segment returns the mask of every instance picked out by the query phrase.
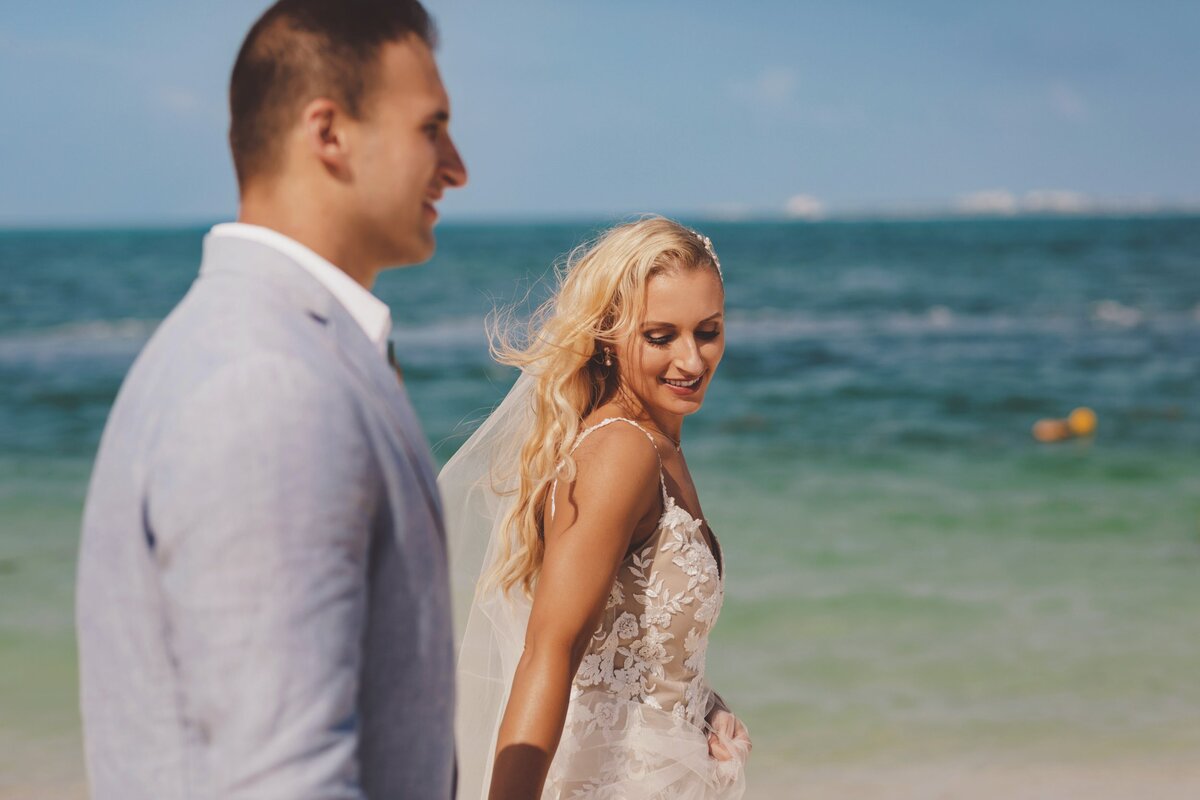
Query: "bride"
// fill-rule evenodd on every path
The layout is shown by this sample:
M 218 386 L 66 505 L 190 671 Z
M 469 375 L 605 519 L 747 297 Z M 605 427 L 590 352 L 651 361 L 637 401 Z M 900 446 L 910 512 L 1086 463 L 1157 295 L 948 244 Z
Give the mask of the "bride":
M 519 367 L 523 374 L 504 401 L 446 466 L 438 480 L 444 494 L 456 580 L 472 596 L 459 658 L 458 736 L 460 796 L 467 798 L 738 798 L 744 790 L 743 766 L 751 744 L 746 729 L 705 680 L 705 652 L 723 597 L 724 573 L 719 545 L 703 516 L 683 452 L 682 419 L 699 409 L 724 351 L 724 287 L 719 262 L 709 239 L 671 220 L 654 217 L 616 227 L 571 254 L 554 297 L 537 313 L 520 342 L 499 332 L 493 349 L 500 362 Z

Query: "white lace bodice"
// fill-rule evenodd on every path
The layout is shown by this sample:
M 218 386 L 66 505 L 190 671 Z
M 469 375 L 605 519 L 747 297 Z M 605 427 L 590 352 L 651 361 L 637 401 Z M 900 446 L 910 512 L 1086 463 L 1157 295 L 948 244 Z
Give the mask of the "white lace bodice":
M 659 458 L 663 511 L 652 534 L 623 559 L 612 585 L 604 612 L 574 679 L 563 731 L 541 798 L 547 800 L 740 800 L 744 791 L 743 756 L 719 762 L 709 754 L 707 717 L 714 695 L 705 678 L 705 660 L 709 637 L 723 602 L 723 575 L 716 540 L 705 537 L 703 520 L 694 517 L 668 493 Z M 651 434 L 632 420 L 612 417 L 582 432 L 575 446 L 597 429 L 622 420 L 639 428 L 658 449 Z M 732 752 L 733 742 L 722 739 Z
M 667 712 L 694 725 L 701 725 L 709 708 L 710 692 L 705 681 L 705 659 L 709 635 L 719 614 L 723 598 L 723 578 L 717 554 L 704 533 L 704 521 L 694 517 L 668 493 L 659 462 L 663 511 L 654 532 L 628 555 L 619 568 L 602 617 L 574 680 L 574 696 L 592 688 L 602 689 L 623 700 L 636 701 Z M 582 432 L 575 447 L 590 433 L 620 420 L 640 428 L 654 444 L 652 435 L 632 420 L 612 417 Z

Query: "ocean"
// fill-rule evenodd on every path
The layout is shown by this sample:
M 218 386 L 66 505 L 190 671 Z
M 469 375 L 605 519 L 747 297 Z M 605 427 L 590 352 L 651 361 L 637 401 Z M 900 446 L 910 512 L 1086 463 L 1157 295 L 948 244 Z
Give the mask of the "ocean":
M 941 787 L 1021 764 L 1097 766 L 1187 759 L 1200 750 L 1200 335 L 1200 217 L 1082 218 L 1048 217 L 974 220 L 699 223 L 720 254 L 727 284 L 728 348 L 702 410 L 684 425 L 684 450 L 727 561 L 727 600 L 708 655 L 713 684 L 747 722 L 756 743 L 749 774 L 752 797 L 837 796 L 813 776 L 920 767 Z M 89 468 L 112 400 L 137 351 L 196 276 L 204 227 L 182 229 L 0 231 L 0 795 L 76 796 L 82 792 L 72 614 L 74 557 Z M 483 318 L 496 307 L 528 308 L 553 285 L 552 264 L 603 224 L 446 224 L 431 263 L 383 274 L 375 290 L 391 307 L 406 381 L 438 460 L 444 462 L 502 396 L 514 375 L 489 361 Z M 1096 410 L 1096 435 L 1048 446 L 1033 440 L 1030 426 L 1041 417 L 1062 417 L 1079 405 Z

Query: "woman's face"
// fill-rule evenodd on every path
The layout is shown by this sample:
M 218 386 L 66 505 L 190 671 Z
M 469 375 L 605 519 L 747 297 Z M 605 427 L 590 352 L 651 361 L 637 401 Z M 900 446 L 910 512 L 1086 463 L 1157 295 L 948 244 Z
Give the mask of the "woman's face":
M 634 395 L 652 415 L 662 414 L 682 416 L 696 412 L 702 404 L 708 385 L 724 353 L 724 291 L 718 276 L 712 269 L 682 269 L 654 276 L 647 284 L 646 315 L 632 338 L 615 351 L 622 387 Z

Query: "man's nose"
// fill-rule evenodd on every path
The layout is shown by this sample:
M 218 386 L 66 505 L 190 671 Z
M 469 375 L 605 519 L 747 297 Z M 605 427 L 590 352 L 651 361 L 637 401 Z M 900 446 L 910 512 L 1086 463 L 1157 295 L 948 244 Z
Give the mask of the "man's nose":
M 446 185 L 454 187 L 462 187 L 467 183 L 468 177 L 465 165 L 458 151 L 451 138 L 447 134 L 441 159 L 440 170 L 441 177 Z

